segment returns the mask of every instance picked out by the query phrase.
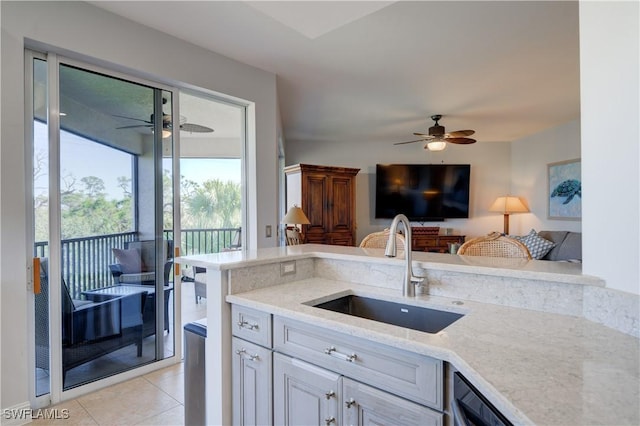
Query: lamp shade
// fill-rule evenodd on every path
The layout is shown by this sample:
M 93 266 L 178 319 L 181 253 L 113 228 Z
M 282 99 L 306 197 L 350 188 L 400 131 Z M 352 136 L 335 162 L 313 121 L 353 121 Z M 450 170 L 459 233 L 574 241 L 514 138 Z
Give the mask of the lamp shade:
M 283 217 L 282 223 L 287 224 L 310 224 L 309 220 L 301 208 L 294 204 L 288 211 L 284 218 Z
M 529 212 L 528 208 L 522 202 L 519 197 L 507 196 L 503 196 L 497 198 L 494 202 L 489 209 L 490 212 L 497 212 L 505 214 L 518 213 Z

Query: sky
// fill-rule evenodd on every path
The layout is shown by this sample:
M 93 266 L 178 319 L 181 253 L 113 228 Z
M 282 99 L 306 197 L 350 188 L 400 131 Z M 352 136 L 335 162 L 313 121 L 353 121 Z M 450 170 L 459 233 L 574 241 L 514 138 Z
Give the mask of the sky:
M 118 176 L 131 176 L 131 155 L 61 130 L 61 160 L 60 164 L 63 177 L 69 173 L 79 182 L 81 178 L 88 176 L 96 176 L 103 180 L 108 198 L 118 199 L 122 198 L 122 190 L 118 185 Z M 241 159 L 206 159 L 186 158 L 180 160 L 180 174 L 186 179 L 201 183 L 207 180 L 216 179 L 241 183 Z M 45 123 L 35 122 L 34 129 L 34 150 L 46 155 L 47 149 L 47 127 Z M 47 191 L 47 173 L 43 173 L 35 182 L 35 195 Z M 170 168 L 170 161 L 165 159 L 162 167 Z

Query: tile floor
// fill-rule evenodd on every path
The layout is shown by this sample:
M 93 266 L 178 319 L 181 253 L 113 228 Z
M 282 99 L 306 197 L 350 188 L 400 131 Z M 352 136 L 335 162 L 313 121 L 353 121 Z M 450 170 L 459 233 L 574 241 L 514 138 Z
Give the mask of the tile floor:
M 55 420 L 45 419 L 37 419 L 29 424 L 34 425 L 159 425 L 184 425 L 184 375 L 183 364 L 180 363 L 80 397 L 71 401 L 67 401 L 50 408 L 59 410 L 68 409 L 68 418 Z
M 68 419 L 38 419 L 29 423 L 33 425 L 178 425 L 184 425 L 184 376 L 183 363 L 174 365 L 80 397 L 49 408 L 54 409 L 68 409 Z M 196 305 L 193 284 L 185 281 L 182 285 L 182 325 L 206 316 L 206 299 L 202 299 Z

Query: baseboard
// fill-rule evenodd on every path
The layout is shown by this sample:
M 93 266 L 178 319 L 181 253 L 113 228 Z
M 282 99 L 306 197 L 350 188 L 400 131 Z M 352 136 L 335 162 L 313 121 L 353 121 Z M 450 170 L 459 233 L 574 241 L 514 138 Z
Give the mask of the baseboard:
M 32 412 L 31 407 L 28 401 L 13 406 L 2 409 L 2 416 L 0 419 L 0 424 L 3 426 L 14 426 L 23 425 L 31 422 L 32 418 Z

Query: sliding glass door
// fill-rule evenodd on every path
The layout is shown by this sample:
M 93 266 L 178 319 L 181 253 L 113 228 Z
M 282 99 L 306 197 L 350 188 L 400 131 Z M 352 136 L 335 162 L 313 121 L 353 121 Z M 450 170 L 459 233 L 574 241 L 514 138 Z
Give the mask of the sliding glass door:
M 173 96 L 171 91 L 150 84 L 56 57 L 35 55 L 29 66 L 32 75 L 33 213 L 35 380 L 36 395 L 65 391 L 175 355 L 173 266 Z

